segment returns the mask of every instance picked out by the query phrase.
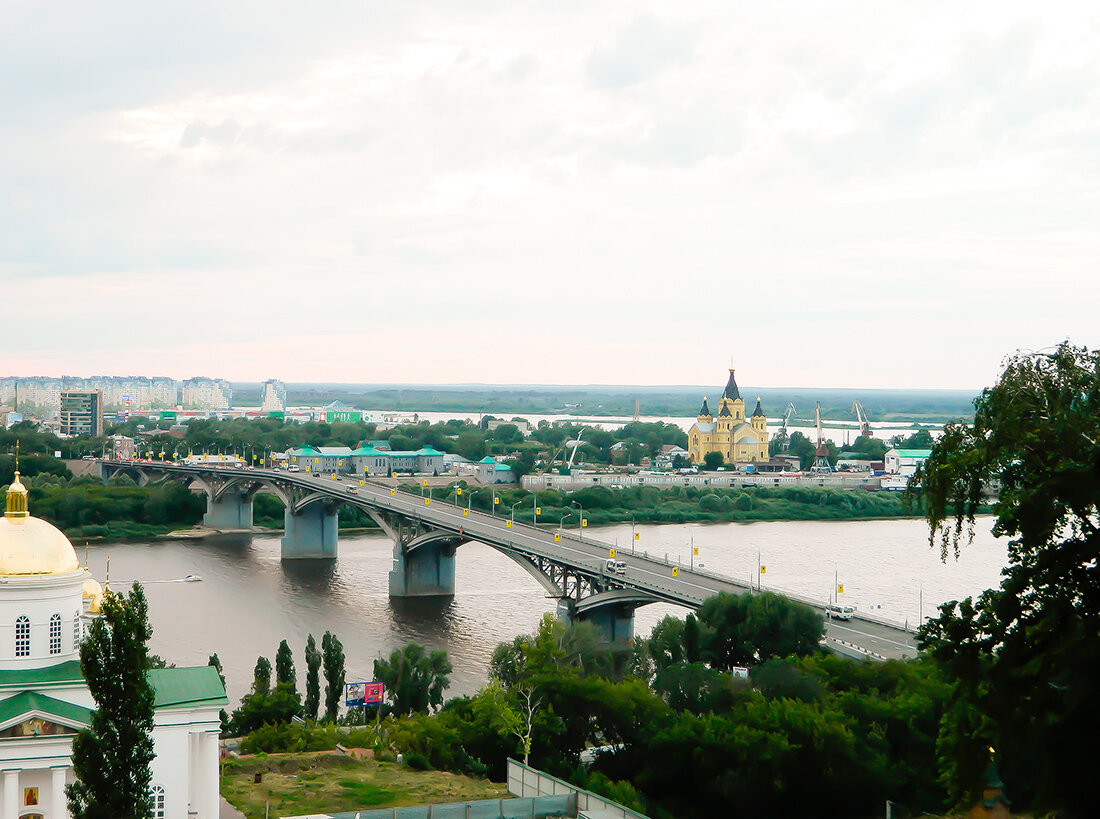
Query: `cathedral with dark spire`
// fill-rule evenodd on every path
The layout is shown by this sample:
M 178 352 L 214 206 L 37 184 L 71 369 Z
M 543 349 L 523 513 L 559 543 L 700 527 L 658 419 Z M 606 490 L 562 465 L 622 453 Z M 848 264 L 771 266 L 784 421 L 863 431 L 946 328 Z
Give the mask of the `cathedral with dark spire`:
M 734 368 L 730 368 L 727 382 L 718 405 L 717 416 L 712 416 L 705 396 L 696 422 L 689 431 L 689 452 L 693 463 L 702 463 L 709 452 L 720 452 L 726 464 L 747 464 L 769 460 L 766 418 L 758 397 L 755 410 L 750 418 L 746 418 L 745 404 L 736 381 Z

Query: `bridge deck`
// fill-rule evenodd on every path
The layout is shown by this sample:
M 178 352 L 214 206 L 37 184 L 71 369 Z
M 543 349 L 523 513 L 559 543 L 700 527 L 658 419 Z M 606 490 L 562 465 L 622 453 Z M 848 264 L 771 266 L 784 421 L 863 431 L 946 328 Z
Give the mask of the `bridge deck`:
M 584 530 L 550 530 L 515 521 L 509 527 L 508 519 L 469 509 L 434 499 L 427 505 L 422 497 L 376 484 L 358 485 L 358 479 L 322 477 L 280 470 L 219 468 L 215 467 L 152 463 L 103 462 L 107 464 L 202 477 L 203 474 L 292 485 L 330 497 L 337 502 L 388 511 L 514 553 L 547 559 L 581 572 L 602 576 L 611 545 L 577 533 Z M 749 585 L 707 571 L 692 569 L 634 552 L 626 553 L 617 549 L 615 558 L 626 563 L 626 574 L 614 576 L 614 584 L 660 601 L 694 608 L 718 592 L 748 593 Z M 913 631 L 857 612 L 851 621 L 826 620 L 826 640 L 833 649 L 852 656 L 891 659 L 916 656 Z M 818 609 L 824 609 L 825 602 L 785 595 Z M 348 491 L 348 485 L 356 487 L 354 493 Z

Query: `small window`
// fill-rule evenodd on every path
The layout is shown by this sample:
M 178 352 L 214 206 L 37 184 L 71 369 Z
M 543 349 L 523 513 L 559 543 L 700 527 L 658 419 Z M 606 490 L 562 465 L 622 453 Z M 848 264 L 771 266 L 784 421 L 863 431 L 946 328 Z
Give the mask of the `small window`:
M 56 613 L 51 615 L 49 627 L 49 653 L 52 655 L 60 654 L 62 649 L 62 624 L 60 614 Z
M 165 792 L 163 787 L 158 785 L 153 787 L 151 793 L 153 805 L 151 815 L 152 819 L 164 819 L 165 815 Z
M 30 622 L 28 616 L 22 615 L 16 619 L 15 636 L 15 657 L 21 657 L 30 656 Z

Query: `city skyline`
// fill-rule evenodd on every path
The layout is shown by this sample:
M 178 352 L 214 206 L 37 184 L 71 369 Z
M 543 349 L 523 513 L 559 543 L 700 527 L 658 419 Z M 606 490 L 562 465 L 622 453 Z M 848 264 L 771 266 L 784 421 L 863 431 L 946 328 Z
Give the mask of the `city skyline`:
M 717 383 L 730 358 L 747 383 L 762 387 L 979 389 L 994 382 L 1006 355 L 1069 341 L 1095 347 L 1100 167 L 1095 161 L 1100 99 L 1100 30 L 1092 6 L 989 2 L 901 7 L 865 2 L 755 6 L 718 3 L 633 5 L 602 1 L 538 9 L 491 1 L 471 10 L 440 3 L 374 8 L 331 2 L 262 12 L 200 1 L 180 8 L 128 2 L 113 16 L 81 3 L 16 6 L 0 34 L 0 67 L 9 79 L 0 158 L 0 289 L 8 306 L 2 370 L 14 374 L 141 372 L 257 381 L 428 384 L 690 385 Z

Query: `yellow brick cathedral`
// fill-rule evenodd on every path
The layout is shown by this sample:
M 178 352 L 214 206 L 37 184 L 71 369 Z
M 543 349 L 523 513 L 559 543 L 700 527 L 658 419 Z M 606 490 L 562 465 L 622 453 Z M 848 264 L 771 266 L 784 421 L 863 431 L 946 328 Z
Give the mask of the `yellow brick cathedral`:
M 769 461 L 766 419 L 758 397 L 755 410 L 750 418 L 746 419 L 744 401 L 741 397 L 734 375 L 734 368 L 729 370 L 729 378 L 721 399 L 717 416 L 712 416 L 705 396 L 696 422 L 689 431 L 689 452 L 692 463 L 702 463 L 707 453 L 714 451 L 721 453 L 725 463 L 742 463 L 765 462 Z

